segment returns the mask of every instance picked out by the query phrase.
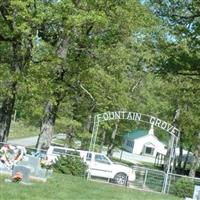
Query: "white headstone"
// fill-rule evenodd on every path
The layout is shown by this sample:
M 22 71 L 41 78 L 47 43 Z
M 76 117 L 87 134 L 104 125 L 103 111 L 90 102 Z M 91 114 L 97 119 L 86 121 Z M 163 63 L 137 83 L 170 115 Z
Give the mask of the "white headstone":
M 14 166 L 14 168 L 12 172 L 12 177 L 18 172 L 20 172 L 22 175 L 22 182 L 24 183 L 28 183 L 29 181 L 30 173 L 30 169 L 24 166 L 16 165 L 18 166 Z
M 196 185 L 194 189 L 193 198 L 195 200 L 200 200 L 200 186 L 198 186 Z

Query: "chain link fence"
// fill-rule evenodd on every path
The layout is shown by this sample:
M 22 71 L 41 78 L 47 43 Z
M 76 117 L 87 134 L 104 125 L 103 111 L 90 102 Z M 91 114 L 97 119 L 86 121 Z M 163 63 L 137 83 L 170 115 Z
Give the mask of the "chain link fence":
M 187 176 L 185 176 L 177 174 L 169 174 L 168 188 L 167 186 L 168 190 L 167 193 L 172 194 L 174 194 L 176 187 L 179 183 L 180 186 L 180 182 L 181 180 L 183 181 L 184 179 L 184 182 L 189 183 L 192 187 L 193 189 L 195 185 L 196 186 L 200 186 L 200 178 L 195 178 Z
M 136 178 L 134 182 L 130 185 L 134 188 L 142 189 L 150 191 L 162 192 L 163 186 L 164 181 L 165 173 L 162 171 L 146 168 L 135 166 L 132 168 L 135 170 Z
M 138 189 L 142 189 L 146 191 L 163 192 L 164 190 L 164 182 L 166 177 L 166 173 L 162 171 L 153 169 L 146 168 L 142 167 L 134 166 L 133 168 L 135 171 L 136 177 L 135 181 L 131 183 L 131 187 Z M 180 192 L 183 193 L 184 198 L 185 197 L 192 197 L 194 190 L 194 186 L 200 186 L 200 178 L 192 178 L 192 177 L 169 173 L 167 183 L 166 190 L 166 194 L 181 195 Z M 175 191 L 178 190 L 180 191 Z

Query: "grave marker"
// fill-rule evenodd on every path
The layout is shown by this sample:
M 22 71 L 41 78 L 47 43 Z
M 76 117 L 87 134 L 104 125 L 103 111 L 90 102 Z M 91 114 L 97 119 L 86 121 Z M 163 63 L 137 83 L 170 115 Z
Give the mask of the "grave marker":
M 194 189 L 193 198 L 195 200 L 200 200 L 200 186 L 198 186 L 196 185 Z
M 12 176 L 13 178 L 16 174 L 17 173 L 21 173 L 22 175 L 22 180 L 20 180 L 24 183 L 29 183 L 30 173 L 30 169 L 24 166 L 18 165 L 16 166 L 14 166 L 14 168 L 12 172 Z
M 200 200 L 200 186 L 196 185 L 194 189 L 193 198 L 190 198 L 186 197 L 185 200 Z

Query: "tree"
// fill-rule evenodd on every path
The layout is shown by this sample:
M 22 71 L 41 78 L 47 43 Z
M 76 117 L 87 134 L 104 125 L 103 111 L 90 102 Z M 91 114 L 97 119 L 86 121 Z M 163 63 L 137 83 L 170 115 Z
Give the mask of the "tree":
M 163 74 L 174 74 L 174 79 L 177 85 L 176 89 L 179 94 L 176 103 L 180 110 L 179 127 L 181 129 L 179 162 L 178 166 L 181 168 L 182 153 L 181 149 L 187 148 L 193 151 L 197 157 L 199 149 L 198 145 L 194 145 L 194 149 L 190 144 L 194 144 L 197 139 L 196 135 L 199 131 L 199 129 L 197 121 L 199 113 L 196 104 L 199 88 L 199 76 L 200 72 L 199 63 L 200 58 L 198 53 L 199 49 L 199 40 L 198 36 L 199 22 L 199 1 L 194 0 L 190 1 L 150 1 L 151 10 L 158 16 L 160 17 L 164 24 L 169 28 L 165 38 L 159 46 L 159 49 L 165 49 L 154 70 Z M 192 165 L 193 172 L 189 173 L 194 175 L 194 168 L 196 171 L 198 164 L 197 159 L 193 159 L 194 163 Z
M 42 129 L 37 147 L 47 148 L 49 146 L 58 112 L 59 106 L 66 96 L 70 88 L 76 91 L 80 91 L 87 99 L 92 97 L 83 89 L 83 85 L 94 97 L 96 103 L 95 95 L 96 91 L 94 92 L 85 84 L 82 83 L 90 71 L 103 73 L 106 72 L 106 77 L 112 80 L 112 76 L 122 76 L 120 70 L 124 68 L 123 72 L 125 71 L 128 63 L 129 54 L 125 55 L 125 53 L 118 58 L 113 54 L 119 50 L 123 50 L 127 53 L 131 48 L 128 42 L 131 42 L 132 33 L 145 26 L 145 22 L 142 15 L 147 16 L 149 15 L 146 9 L 141 6 L 137 1 L 127 1 L 126 3 L 120 2 L 95 1 L 92 3 L 88 1 L 80 2 L 81 1 L 62 1 L 59 3 L 50 3 L 50 7 L 60 12 L 50 12 L 51 19 L 55 19 L 53 23 L 49 23 L 42 27 L 39 34 L 43 40 L 51 43 L 53 49 L 57 48 L 60 44 L 60 40 L 64 41 L 67 39 L 68 43 L 59 47 L 67 53 L 63 56 L 61 58 L 57 52 L 55 56 L 59 57 L 61 64 L 55 67 L 55 74 L 52 75 L 52 80 L 55 80 L 55 89 L 52 93 L 51 99 L 56 101 L 47 104 L 48 108 L 44 118 L 42 126 L 47 128 Z M 94 113 L 98 109 L 96 104 L 95 107 L 84 103 L 85 108 L 89 108 L 90 112 Z M 62 72 L 62 78 L 55 79 L 60 72 Z M 50 31 L 52 26 L 55 28 L 55 32 Z M 88 110 L 86 110 L 83 116 L 88 115 Z M 107 82 L 104 83 L 104 88 L 107 88 Z M 82 98 L 78 97 L 78 104 Z M 149 19 L 150 25 L 154 22 Z M 57 109 L 52 109 L 52 104 Z M 138 12 L 132 13 L 133 9 Z M 109 51 L 110 55 L 105 54 Z M 115 67 L 116 63 L 119 67 Z M 114 75 L 110 74 L 114 71 Z M 41 137 L 45 140 L 40 140 Z M 50 138 L 47 141 L 45 138 Z M 102 55 L 106 56 L 105 59 Z M 118 82 L 116 78 L 116 83 Z M 67 90 L 63 88 L 68 88 Z
M 160 64 L 163 71 L 168 72 L 172 72 L 176 74 L 190 75 L 195 76 L 195 75 L 199 76 L 200 71 L 199 70 L 199 56 L 198 52 L 199 46 L 198 30 L 200 21 L 199 20 L 200 13 L 199 12 L 199 5 L 200 5 L 198 0 L 186 1 L 159 1 L 149 0 L 151 9 L 156 15 L 160 17 L 165 25 L 169 27 L 166 37 L 167 41 L 165 44 L 167 48 L 168 55 Z
M 11 118 L 16 99 L 17 89 L 22 81 L 24 80 L 24 76 L 26 76 L 26 71 L 29 66 L 31 60 L 33 44 L 33 38 L 35 34 L 34 30 L 35 26 L 36 15 L 34 7 L 34 1 L 29 0 L 23 1 L 7 0 L 9 1 L 0 1 L 0 22 L 1 26 L 0 35 L 0 50 L 1 54 L 0 59 L 0 69 L 2 80 L 1 80 L 3 91 L 3 95 L 1 96 L 0 119 L 0 142 L 6 141 L 8 137 L 10 128 Z

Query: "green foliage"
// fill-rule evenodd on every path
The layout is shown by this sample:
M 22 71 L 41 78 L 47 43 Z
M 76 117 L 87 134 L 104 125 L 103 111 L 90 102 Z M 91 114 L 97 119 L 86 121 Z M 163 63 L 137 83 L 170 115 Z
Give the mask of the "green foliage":
M 72 154 L 74 155 L 68 155 L 60 156 L 56 162 L 56 163 L 53 164 L 52 167 L 54 171 L 59 173 L 72 175 L 75 176 L 85 176 L 87 168 L 87 165 L 83 161 L 77 154 Z
M 193 74 L 199 75 L 200 71 L 198 65 L 200 57 L 199 56 L 199 38 L 195 36 L 199 31 L 199 5 L 200 5 L 198 0 L 191 1 L 168 1 L 170 2 L 165 1 L 161 2 L 157 1 L 150 1 L 152 10 L 154 12 L 162 19 L 165 25 L 169 27 L 168 32 L 167 38 L 165 40 L 165 45 L 166 49 L 163 52 L 165 53 L 165 57 L 159 64 L 164 73 L 171 72 L 175 74 L 179 73 L 188 74 Z M 161 47 L 164 47 L 162 43 Z
M 49 102 L 58 107 L 52 113 L 54 119 L 52 123 L 56 132 L 70 133 L 72 138 L 82 140 L 83 147 L 87 148 L 89 143 L 95 114 L 107 111 L 124 110 L 135 111 L 153 115 L 169 122 L 173 122 L 174 112 L 179 106 L 181 115 L 178 121 L 179 129 L 184 130 L 182 135 L 184 148 L 188 148 L 192 143 L 194 152 L 199 141 L 197 133 L 199 129 L 199 58 L 199 37 L 197 37 L 199 29 L 198 10 L 199 4 L 198 0 L 188 1 L 153 1 L 150 7 L 135 0 L 119 1 L 108 1 L 104 0 L 92 1 L 87 0 L 79 1 L 70 0 L 54 1 L 39 1 L 29 0 L 25 1 L 9 0 L 0 2 L 0 91 L 0 105 L 8 97 L 15 95 L 15 105 L 11 108 L 21 114 L 19 118 L 39 128 L 44 115 L 44 107 Z M 148 129 L 149 125 L 121 121 L 116 138 L 115 144 L 120 146 L 123 133 L 139 126 Z M 106 122 L 99 127 L 100 132 L 106 132 L 106 143 L 108 143 L 115 122 Z M 163 132 L 156 130 L 156 135 L 163 139 L 168 140 Z M 163 73 L 165 77 L 159 76 L 149 72 Z M 10 137 L 15 132 L 12 125 Z M 15 89 L 11 87 L 13 83 L 17 83 Z M 73 140 L 68 143 L 73 146 Z M 31 134 L 35 131 L 27 130 Z M 151 13 L 149 7 L 155 14 Z M 96 142 L 100 142 L 99 137 Z
M 191 179 L 185 178 L 181 178 L 179 179 L 175 182 L 175 183 L 171 185 L 170 192 L 170 193 L 175 195 L 179 197 L 185 198 L 186 197 L 192 197 L 194 190 L 194 181 Z

